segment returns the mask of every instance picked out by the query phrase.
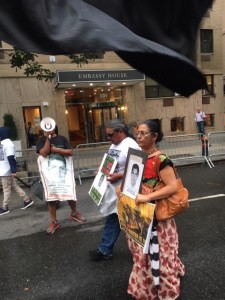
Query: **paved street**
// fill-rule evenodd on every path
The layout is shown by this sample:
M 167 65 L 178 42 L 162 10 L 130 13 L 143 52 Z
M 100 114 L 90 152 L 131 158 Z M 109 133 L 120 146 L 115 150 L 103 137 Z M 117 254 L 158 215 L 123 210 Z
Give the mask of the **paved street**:
M 49 222 L 46 204 L 33 197 L 35 202 L 33 206 L 25 210 L 21 210 L 22 202 L 14 193 L 10 208 L 10 213 L 0 217 L 0 274 L 1 300 L 60 299 L 102 300 L 131 299 L 126 292 L 127 284 L 132 264 L 131 257 L 127 248 L 126 242 L 123 232 L 120 236 L 115 248 L 114 260 L 97 263 L 89 260 L 88 251 L 96 247 L 100 237 L 104 219 L 99 213 L 95 204 L 87 194 L 93 179 L 84 179 L 81 187 L 77 182 L 78 210 L 84 214 L 87 219 L 85 224 L 74 223 L 67 219 L 69 208 L 64 202 L 58 212 L 58 219 L 62 227 L 54 236 L 48 236 L 45 232 Z M 190 193 L 190 199 L 195 200 L 190 203 L 190 209 L 176 218 L 178 227 L 180 242 L 180 256 L 186 267 L 186 276 L 182 279 L 180 300 L 220 300 L 225 299 L 225 235 L 224 231 L 225 223 L 225 163 L 217 163 L 215 168 L 210 169 L 207 165 L 182 167 L 178 171 Z M 0 199 L 2 202 L 2 193 L 0 193 Z

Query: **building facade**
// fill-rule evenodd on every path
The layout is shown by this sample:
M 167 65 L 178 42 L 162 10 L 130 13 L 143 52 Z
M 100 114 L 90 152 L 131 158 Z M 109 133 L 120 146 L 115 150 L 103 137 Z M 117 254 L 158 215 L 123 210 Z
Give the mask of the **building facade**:
M 59 133 L 67 136 L 74 147 L 80 143 L 101 142 L 106 140 L 104 131 L 105 125 L 109 119 L 116 117 L 122 118 L 125 122 L 140 121 L 149 118 L 157 120 L 161 125 L 164 135 L 191 134 L 197 132 L 196 124 L 194 120 L 196 107 L 202 108 L 206 115 L 205 126 L 207 132 L 224 130 L 224 53 L 225 46 L 224 33 L 224 0 L 216 0 L 202 20 L 197 39 L 196 63 L 206 77 L 208 90 L 199 90 L 188 98 L 179 95 L 133 69 L 112 52 L 108 52 L 91 62 L 81 67 L 71 64 L 69 59 L 65 56 L 52 56 L 38 55 L 38 62 L 58 75 L 53 82 L 47 82 L 43 80 L 38 80 L 34 77 L 26 77 L 21 70 L 16 70 L 11 68 L 10 60 L 11 46 L 3 42 L 1 43 L 0 62 L 0 125 L 2 126 L 4 113 L 12 113 L 17 126 L 23 149 L 27 148 L 27 137 L 26 130 L 28 121 L 32 123 L 35 128 L 35 140 L 41 135 L 40 124 L 41 119 L 48 116 L 54 118 L 59 128 Z M 164 72 L 170 72 L 166 68 Z

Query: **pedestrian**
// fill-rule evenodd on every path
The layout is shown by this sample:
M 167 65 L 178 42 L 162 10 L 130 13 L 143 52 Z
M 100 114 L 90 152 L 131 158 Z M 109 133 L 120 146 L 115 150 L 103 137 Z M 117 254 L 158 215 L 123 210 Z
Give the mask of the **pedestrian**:
M 138 125 L 137 121 L 133 121 L 129 123 L 128 124 L 128 130 L 129 136 L 135 140 L 136 140 L 136 136 Z
M 154 216 L 153 223 L 153 227 L 152 231 L 154 247 L 153 259 L 151 261 L 151 255 L 143 254 L 143 248 L 127 235 L 129 249 L 133 256 L 133 267 L 130 275 L 128 287 L 128 293 L 132 295 L 135 299 L 143 300 L 156 299 L 177 299 L 180 292 L 180 276 L 184 276 L 185 270 L 184 266 L 178 257 L 178 236 L 176 224 L 174 218 L 169 219 L 165 221 L 157 221 Z M 149 119 L 139 124 L 137 134 L 137 142 L 141 149 L 148 154 L 143 176 L 142 183 L 147 183 L 150 188 L 154 188 L 158 181 L 154 155 L 158 151 L 157 144 L 163 139 L 163 134 L 155 121 Z M 177 184 L 171 160 L 165 154 L 160 154 L 158 161 L 160 176 L 166 185 L 165 187 L 152 193 L 144 194 L 139 193 L 136 197 L 135 201 L 137 205 L 142 202 L 154 202 L 177 191 Z
M 206 117 L 205 113 L 204 112 L 199 109 L 201 108 L 197 108 L 196 110 L 195 117 L 195 121 L 197 125 L 198 131 L 201 134 L 205 135 L 204 124 L 204 120 Z
M 10 204 L 12 187 L 18 195 L 24 200 L 24 206 L 20 209 L 25 209 L 31 206 L 33 202 L 28 196 L 23 189 L 18 186 L 15 178 L 17 174 L 17 169 L 15 155 L 15 146 L 10 138 L 10 129 L 6 127 L 0 127 L 0 175 L 2 183 L 3 191 L 3 204 L 0 210 L 0 215 L 4 215 L 10 212 L 8 205 Z
M 107 196 L 104 195 L 100 211 L 106 215 L 105 223 L 101 239 L 97 249 L 89 251 L 90 257 L 93 261 L 108 260 L 113 259 L 113 251 L 115 243 L 120 233 L 120 226 L 116 206 L 117 201 L 117 197 L 115 193 L 115 187 L 121 184 L 124 172 L 126 159 L 127 157 L 129 147 L 137 149 L 140 149 L 137 144 L 132 138 L 128 137 L 128 128 L 121 120 L 116 118 L 109 121 L 106 127 L 106 134 L 111 142 L 112 143 L 108 151 L 108 154 L 117 160 L 117 164 L 114 173 L 109 174 L 107 179 L 113 188 L 111 195 L 107 191 L 111 188 L 108 186 L 105 195 L 110 195 L 108 200 Z M 110 205 L 107 207 L 108 203 Z
M 33 144 L 34 146 L 35 134 L 35 129 L 31 122 L 28 122 L 27 133 L 28 144 L 28 148 L 32 148 Z
M 67 138 L 63 136 L 58 134 L 58 127 L 54 125 L 51 129 L 51 124 L 47 124 L 46 127 L 46 131 L 44 131 L 44 135 L 37 141 L 36 151 L 39 155 L 39 158 L 43 157 L 47 159 L 47 172 L 45 177 L 44 173 L 39 164 L 39 170 L 42 176 L 44 183 L 45 195 L 54 195 L 53 201 L 46 198 L 51 221 L 49 226 L 47 230 L 47 234 L 52 234 L 61 227 L 57 220 L 56 215 L 56 211 L 59 200 L 63 200 L 59 196 L 59 190 L 66 194 L 67 192 L 67 187 L 65 181 L 66 170 L 65 161 L 68 158 L 73 156 L 73 150 Z M 71 212 L 68 219 L 82 223 L 86 221 L 82 214 L 79 213 L 76 208 L 76 199 L 67 200 L 71 210 Z M 74 173 L 72 168 L 72 173 L 73 181 L 68 181 L 69 188 L 75 191 L 75 186 Z M 45 123 L 45 119 L 52 121 L 55 124 L 54 120 L 50 118 L 46 118 L 41 121 Z M 48 182 L 50 186 L 50 190 L 47 190 L 48 186 Z M 48 130 L 50 127 L 50 131 Z

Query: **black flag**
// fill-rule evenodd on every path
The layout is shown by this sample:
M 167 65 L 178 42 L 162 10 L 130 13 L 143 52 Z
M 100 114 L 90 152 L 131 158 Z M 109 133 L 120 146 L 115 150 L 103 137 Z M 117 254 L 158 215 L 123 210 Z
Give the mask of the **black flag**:
M 207 88 L 204 77 L 195 65 L 195 51 L 197 30 L 204 13 L 212 4 L 212 0 L 144 0 L 140 2 L 136 0 L 109 0 L 105 1 L 95 0 L 1 0 L 0 19 L 0 39 L 12 45 L 24 50 L 38 53 L 55 55 L 60 54 L 69 54 L 86 51 L 115 51 L 124 61 L 172 90 L 185 96 L 189 96 L 199 89 Z

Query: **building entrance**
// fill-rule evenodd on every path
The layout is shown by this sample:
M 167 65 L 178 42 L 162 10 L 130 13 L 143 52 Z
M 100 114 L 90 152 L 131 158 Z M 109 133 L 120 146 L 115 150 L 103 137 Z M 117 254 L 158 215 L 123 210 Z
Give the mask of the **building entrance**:
M 108 121 L 114 118 L 121 117 L 118 113 L 124 104 L 125 98 L 125 88 L 104 86 L 105 87 L 100 87 L 77 89 L 77 88 L 65 90 L 65 101 L 68 124 L 69 136 L 70 142 L 73 147 L 75 147 L 79 144 L 86 143 L 95 143 L 108 141 L 105 134 L 105 127 Z
M 108 121 L 112 119 L 117 117 L 117 107 L 112 107 L 110 108 L 104 107 L 100 108 L 92 108 L 92 113 L 91 111 L 92 117 L 93 128 L 94 138 L 95 142 L 102 142 L 107 141 L 107 139 L 105 133 L 105 128 Z
M 30 106 L 28 107 L 23 107 L 23 111 L 24 123 L 26 134 L 27 148 L 31 148 L 31 147 L 35 146 L 38 139 L 41 136 L 42 132 L 42 131 L 40 127 L 41 114 L 41 110 L 40 106 Z
M 77 145 L 87 143 L 95 143 L 107 141 L 105 133 L 105 127 L 108 121 L 112 119 L 117 117 L 117 106 L 113 106 L 109 107 L 105 106 L 102 102 L 101 107 L 93 107 L 87 104 L 78 104 L 71 106 L 67 107 L 67 117 L 68 123 L 69 137 L 71 145 L 75 148 Z

